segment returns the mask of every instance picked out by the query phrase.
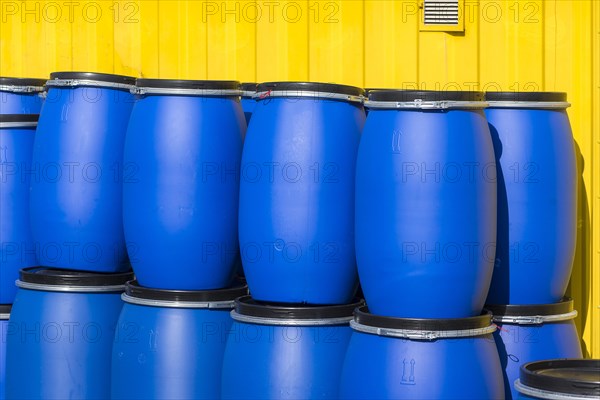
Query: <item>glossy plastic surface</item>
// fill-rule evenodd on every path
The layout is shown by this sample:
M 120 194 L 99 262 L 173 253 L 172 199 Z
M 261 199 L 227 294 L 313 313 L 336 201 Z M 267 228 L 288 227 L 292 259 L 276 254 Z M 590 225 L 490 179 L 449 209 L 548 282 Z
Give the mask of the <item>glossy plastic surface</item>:
M 39 120 L 33 154 L 33 168 L 35 176 L 31 181 L 30 213 L 33 238 L 38 245 L 38 259 L 41 265 L 101 272 L 114 272 L 128 269 L 122 220 L 122 179 L 131 175 L 131 170 L 124 170 L 122 161 L 125 133 L 134 97 L 127 91 L 92 87 L 62 88 L 51 87 Z
M 110 375 L 111 353 L 116 324 L 122 305 L 119 293 L 80 293 L 48 292 L 35 290 L 19 289 L 12 309 L 9 329 L 7 334 L 6 381 L 6 399 L 106 399 L 110 397 Z
M 564 295 L 571 275 L 577 235 L 577 170 L 574 143 L 566 110 L 507 109 L 489 108 L 486 112 L 494 142 L 498 171 L 498 226 L 496 264 L 488 300 L 489 304 L 539 304 L 558 302 Z
M 241 106 L 235 98 L 214 98 L 183 96 L 164 96 L 152 95 L 136 100 L 126 138 L 124 161 L 125 169 L 133 172 L 124 176 L 123 195 L 123 216 L 129 256 L 138 280 L 142 286 L 167 289 L 194 290 L 223 288 L 229 284 L 236 268 L 235 264 L 238 253 L 238 230 L 239 170 L 245 124 Z
M 457 318 L 479 315 L 488 292 L 494 261 L 496 230 L 496 182 L 493 146 L 483 110 L 424 111 L 371 109 L 362 136 L 358 155 L 356 179 L 356 254 L 361 285 L 371 312 L 386 316 L 424 318 Z
M 239 234 L 242 259 L 248 284 L 255 299 L 264 301 L 327 304 L 341 304 L 351 301 L 357 284 L 354 244 L 354 183 L 356 156 L 360 133 L 365 119 L 362 106 L 341 101 L 301 98 L 270 98 L 257 102 L 245 142 L 242 160 L 239 221 Z
M 44 101 L 43 97 L 38 93 L 17 93 L 5 91 L 0 91 L 0 114 L 39 114 Z
M 32 238 L 30 227 L 29 204 L 29 189 L 31 178 L 36 179 L 35 175 L 31 173 L 32 168 L 31 164 L 35 133 L 35 127 L 25 127 L 21 128 L 0 128 L 0 271 L 0 304 L 9 304 L 13 302 L 17 289 L 14 282 L 18 279 L 20 269 L 36 265 L 36 247 Z

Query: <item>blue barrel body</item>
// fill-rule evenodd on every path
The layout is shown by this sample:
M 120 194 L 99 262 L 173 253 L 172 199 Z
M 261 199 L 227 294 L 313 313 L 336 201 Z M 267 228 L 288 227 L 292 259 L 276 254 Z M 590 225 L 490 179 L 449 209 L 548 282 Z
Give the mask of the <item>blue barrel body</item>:
M 228 289 L 192 292 L 157 290 L 143 288 L 134 283 L 129 283 L 124 298 L 125 304 L 119 318 L 112 359 L 112 399 L 219 399 L 221 390 L 221 370 L 227 336 L 232 323 L 230 313 L 235 298 L 247 294 L 247 286 Z
M 5 400 L 5 381 L 6 341 L 6 337 L 8 330 L 9 324 L 9 320 L 11 305 L 5 304 L 0 304 L 0 400 Z
M 501 107 L 502 102 L 492 102 L 486 112 L 494 142 L 498 172 L 498 226 L 496 263 L 489 295 L 487 302 L 495 304 L 541 304 L 557 302 L 564 296 L 571 274 L 577 234 L 577 173 L 576 156 L 570 124 L 564 105 L 554 109 L 535 109 L 543 103 L 532 104 L 527 108 L 527 103 L 512 106 Z M 558 100 L 566 100 L 566 95 L 558 93 Z
M 0 114 L 39 114 L 44 100 L 44 85 L 46 81 L 42 79 L 24 78 L 0 77 Z
M 439 337 L 428 340 L 423 338 L 417 339 L 410 336 L 420 333 L 418 327 L 394 332 L 398 337 L 375 334 L 357 330 L 357 324 L 351 324 L 354 329 L 348 348 L 340 384 L 340 399 L 462 399 L 504 399 L 501 366 L 491 333 L 477 334 L 475 329 L 471 329 L 472 334 L 466 337 L 452 338 L 444 338 L 442 331 Z M 434 327 L 427 330 L 429 334 L 435 333 L 435 329 L 443 325 L 442 320 L 426 320 Z M 393 332 L 388 326 L 388 333 Z
M 582 352 L 580 341 L 574 321 L 576 314 L 573 310 L 572 300 L 558 304 L 542 305 L 537 312 L 528 312 L 528 316 L 513 307 L 501 315 L 495 315 L 495 322 L 498 326 L 498 330 L 494 333 L 494 337 L 504 372 L 504 381 L 507 400 L 518 398 L 518 392 L 513 385 L 519 376 L 521 366 L 529 362 L 559 358 L 582 358 Z M 531 321 L 537 318 L 537 323 Z M 551 310 L 554 305 L 555 311 Z
M 124 170 L 122 163 L 125 134 L 134 98 L 128 89 L 134 78 L 100 74 L 72 73 L 53 73 L 48 85 L 66 84 L 72 86 L 50 86 L 47 99 L 40 116 L 33 154 L 33 165 L 34 175 L 31 180 L 30 208 L 32 235 L 38 247 L 38 260 L 41 265 L 99 272 L 116 272 L 129 268 L 125 246 L 122 219 L 122 176 L 129 177 L 136 171 Z M 84 79 L 94 80 L 89 87 Z
M 242 261 L 250 289 L 256 300 L 278 302 L 324 304 L 342 304 L 352 300 L 357 284 L 354 244 L 354 182 L 356 155 L 360 133 L 365 119 L 362 104 L 320 97 L 305 98 L 296 83 L 287 88 L 286 84 L 275 84 L 272 91 L 267 90 L 270 84 L 260 84 L 258 90 L 265 96 L 257 102 L 245 142 L 242 159 L 239 219 L 239 233 Z M 361 89 L 337 85 L 306 84 L 309 90 L 327 90 L 362 94 Z M 315 96 L 328 96 L 322 93 Z
M 346 310 L 336 317 L 299 321 L 296 317 L 288 315 L 289 309 L 278 308 L 272 316 L 254 317 L 244 320 L 239 320 L 248 316 L 237 307 L 233 315 L 235 321 L 228 336 L 222 374 L 222 399 L 339 399 L 338 387 L 341 370 L 351 332 L 347 324 L 355 304 L 348 306 L 339 306 Z M 307 310 L 308 315 L 315 310 Z M 265 308 L 270 306 L 257 306 Z
M 242 94 L 241 99 L 241 103 L 245 118 L 247 124 L 249 124 L 254 110 L 256 106 L 257 100 L 253 96 L 255 95 L 257 86 L 256 83 L 242 83 L 241 86 Z
M 129 256 L 140 285 L 155 288 L 187 290 L 198 290 L 222 288 L 228 286 L 235 272 L 238 253 L 238 230 L 239 171 L 245 125 L 243 113 L 238 98 L 234 96 L 216 96 L 153 94 L 149 93 L 137 99 L 132 114 L 125 145 L 124 166 L 136 169 L 136 175 L 130 179 L 125 178 L 123 189 L 123 217 Z M 137 84 L 143 90 L 165 90 L 154 86 L 183 82 L 187 87 L 181 90 L 193 93 L 193 86 L 202 85 L 216 91 L 235 91 L 240 83 L 232 82 L 149 80 L 138 80 Z
M 8 304 L 13 302 L 16 292 L 15 282 L 21 268 L 37 265 L 36 259 L 35 248 L 30 229 L 29 204 L 29 188 L 31 176 L 31 162 L 37 119 L 37 115 L 24 115 L 0 115 L 0 272 L 0 304 Z
M 74 290 L 69 285 L 76 285 L 82 274 L 69 275 L 46 269 L 40 269 L 45 276 L 41 279 L 62 280 L 60 284 L 35 283 L 38 276 L 31 281 L 21 273 L 20 285 L 11 313 L 10 328 L 7 334 L 6 377 L 6 399 L 107 399 L 110 395 L 110 377 L 111 353 L 116 323 L 122 306 L 119 290 L 123 290 L 124 279 L 131 279 L 132 274 L 118 274 L 117 279 L 103 276 L 99 279 L 118 280 L 121 285 L 102 286 L 97 293 L 98 287 L 87 287 Z
M 371 312 L 378 315 L 420 318 L 456 318 L 479 315 L 488 292 L 494 261 L 496 229 L 496 182 L 493 146 L 485 117 L 481 109 L 466 109 L 482 102 L 464 101 L 463 109 L 405 109 L 371 108 L 363 133 L 358 154 L 356 181 L 356 253 L 360 282 Z M 445 95 L 434 92 L 382 91 L 370 92 L 370 102 L 382 102 L 384 107 L 395 107 L 395 100 L 424 98 L 424 102 Z M 456 98 L 477 100 L 483 94 L 458 92 Z

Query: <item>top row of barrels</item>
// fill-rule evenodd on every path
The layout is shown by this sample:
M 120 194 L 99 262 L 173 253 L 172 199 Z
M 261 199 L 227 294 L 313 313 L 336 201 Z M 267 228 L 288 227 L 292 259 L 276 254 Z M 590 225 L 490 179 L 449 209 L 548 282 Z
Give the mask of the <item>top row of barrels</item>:
M 2 204 L 13 211 L 2 215 L 2 303 L 11 303 L 19 268 L 35 265 L 110 273 L 133 269 L 141 286 L 166 289 L 203 290 L 229 287 L 241 263 L 253 298 L 260 301 L 317 304 L 350 304 L 360 282 L 371 313 L 408 318 L 458 318 L 479 315 L 487 298 L 488 304 L 538 304 L 558 302 L 564 296 L 573 263 L 576 233 L 577 167 L 565 93 L 430 91 L 380 89 L 368 90 L 344 85 L 304 82 L 274 82 L 241 86 L 239 82 L 145 79 L 97 73 L 57 72 L 43 82 L 46 95 L 35 130 L 36 117 L 16 113 L 37 113 L 36 85 L 24 80 L 19 94 L 14 79 L 0 79 L 2 117 L 0 121 L 2 144 Z

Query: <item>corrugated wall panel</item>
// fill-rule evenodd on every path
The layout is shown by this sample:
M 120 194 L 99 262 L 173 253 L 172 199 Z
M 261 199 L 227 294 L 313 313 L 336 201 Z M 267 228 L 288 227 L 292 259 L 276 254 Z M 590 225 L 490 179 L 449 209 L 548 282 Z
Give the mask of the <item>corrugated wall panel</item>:
M 234 0 L 206 1 L 111 0 L 69 2 L 0 0 L 0 75 L 44 77 L 55 70 L 92 70 L 148 77 L 204 79 L 238 79 L 243 81 L 310 80 L 344 83 L 368 87 L 392 87 L 438 89 L 558 90 L 567 91 L 572 105 L 569 112 L 579 153 L 580 179 L 577 254 L 569 292 L 575 299 L 580 314 L 577 323 L 588 355 L 600 356 L 600 2 L 592 0 L 464 0 L 463 13 L 465 31 L 453 33 L 420 31 L 419 25 L 422 2 L 418 0 Z

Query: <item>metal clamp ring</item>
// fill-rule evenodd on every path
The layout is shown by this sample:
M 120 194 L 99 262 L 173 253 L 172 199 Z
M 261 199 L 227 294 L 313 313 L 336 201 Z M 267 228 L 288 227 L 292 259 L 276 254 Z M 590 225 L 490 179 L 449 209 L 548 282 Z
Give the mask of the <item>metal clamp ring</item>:
M 510 316 L 506 315 L 502 316 L 493 316 L 492 318 L 494 322 L 499 323 L 503 323 L 525 325 L 539 325 L 548 322 L 556 322 L 568 320 L 572 319 L 576 317 L 578 313 L 576 310 L 570 311 L 572 312 L 562 314 L 542 316 L 541 315 L 533 316 Z
M 321 92 L 310 91 L 294 90 L 278 91 L 274 90 L 272 91 L 254 92 L 252 97 L 258 100 L 263 100 L 272 97 L 284 97 L 295 98 L 293 97 L 311 98 L 317 100 L 340 100 L 349 102 L 364 103 L 364 97 L 362 96 L 349 95 L 337 93 Z
M 234 89 L 192 89 L 170 88 L 161 88 L 139 87 L 134 87 L 129 91 L 133 94 L 138 95 L 154 94 L 173 95 L 204 96 L 207 97 L 211 96 L 216 97 L 234 97 L 241 96 L 242 91 Z
M 266 325 L 289 326 L 317 326 L 340 325 L 346 325 L 352 318 L 352 316 L 335 318 L 319 319 L 302 319 L 268 318 L 249 316 L 240 314 L 233 310 L 231 312 L 231 317 L 235 320 L 241 322 L 255 324 Z
M 482 109 L 488 107 L 488 102 L 480 101 L 427 101 L 417 100 L 410 102 L 375 101 L 365 100 L 365 107 L 372 109 L 414 109 L 431 110 L 462 109 Z
M 0 91 L 6 91 L 16 93 L 29 93 L 44 92 L 44 87 L 42 86 L 24 86 L 4 85 L 0 85 Z
M 517 101 L 489 101 L 489 107 L 498 108 L 524 108 L 547 109 L 566 109 L 572 105 L 568 102 L 539 102 Z
M 450 338 L 472 337 L 486 335 L 492 333 L 496 330 L 496 326 L 492 324 L 486 327 L 482 328 L 462 330 L 438 331 L 407 330 L 403 329 L 395 329 L 375 327 L 361 324 L 353 320 L 350 323 L 350 327 L 355 330 L 360 332 L 382 336 L 415 340 L 432 340 Z
M 36 127 L 38 123 L 34 121 L 30 121 L 32 122 L 0 122 L 0 129 L 9 128 L 20 128 L 31 127 L 35 128 Z
M 125 291 L 125 285 L 97 286 L 78 286 L 56 285 L 49 285 L 26 282 L 21 281 L 17 279 L 16 284 L 19 288 L 42 291 L 61 292 L 95 293 L 120 292 Z
M 232 309 L 235 305 L 233 300 L 224 301 L 204 302 L 186 302 L 178 301 L 156 300 L 139 298 L 130 296 L 124 293 L 120 296 L 124 302 L 139 305 L 155 307 L 180 308 L 207 309 Z
M 113 89 L 130 90 L 135 87 L 134 85 L 124 84 L 113 82 L 109 82 L 93 80 L 79 80 L 57 79 L 54 79 L 47 81 L 46 86 L 53 87 L 72 87 L 83 86 L 104 87 Z

